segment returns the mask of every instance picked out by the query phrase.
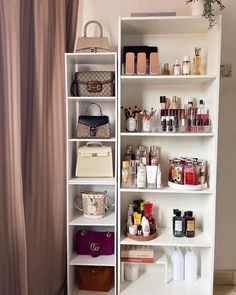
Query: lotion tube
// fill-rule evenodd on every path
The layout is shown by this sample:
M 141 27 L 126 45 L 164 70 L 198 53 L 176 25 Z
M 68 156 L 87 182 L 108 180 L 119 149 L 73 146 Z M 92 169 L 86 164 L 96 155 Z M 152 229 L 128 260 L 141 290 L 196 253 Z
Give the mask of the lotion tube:
M 147 172 L 147 181 L 148 187 L 153 187 L 154 189 L 156 185 L 157 173 L 157 166 L 146 165 L 148 166 L 146 166 Z

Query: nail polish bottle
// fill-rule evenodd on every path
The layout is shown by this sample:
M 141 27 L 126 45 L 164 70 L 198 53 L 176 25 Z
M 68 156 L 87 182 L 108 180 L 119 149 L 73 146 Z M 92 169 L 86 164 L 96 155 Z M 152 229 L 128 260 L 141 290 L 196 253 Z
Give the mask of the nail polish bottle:
M 195 235 L 195 217 L 193 217 L 193 212 L 191 211 L 187 211 L 187 216 L 185 217 L 185 221 L 186 227 L 185 236 L 189 238 L 193 238 Z
M 177 209 L 174 209 L 173 212 L 175 216 L 173 218 L 173 235 L 176 237 L 183 237 L 185 234 L 184 230 L 185 228 L 185 220 L 181 215 L 181 211 Z

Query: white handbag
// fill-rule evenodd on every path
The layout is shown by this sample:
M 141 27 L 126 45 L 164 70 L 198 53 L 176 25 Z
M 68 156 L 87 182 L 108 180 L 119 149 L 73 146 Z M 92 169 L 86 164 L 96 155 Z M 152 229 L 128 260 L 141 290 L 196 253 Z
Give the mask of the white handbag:
M 92 21 L 87 22 L 84 27 L 84 35 L 83 37 L 79 37 L 77 41 L 75 52 L 105 52 L 110 51 L 110 49 L 108 39 L 107 37 L 103 37 L 103 29 L 101 24 L 97 21 L 92 20 Z M 94 23 L 99 26 L 100 30 L 100 37 L 87 37 L 87 29 L 89 24 Z
M 88 142 L 86 145 L 78 148 L 77 156 L 77 160 L 75 176 L 78 177 L 113 177 L 113 170 L 112 149 L 110 146 L 106 146 L 99 142 Z

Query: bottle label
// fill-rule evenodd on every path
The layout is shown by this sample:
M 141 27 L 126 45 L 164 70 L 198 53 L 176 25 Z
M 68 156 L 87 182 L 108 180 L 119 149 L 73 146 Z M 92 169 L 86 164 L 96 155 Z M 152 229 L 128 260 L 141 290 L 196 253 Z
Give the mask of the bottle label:
M 182 232 L 182 223 L 183 225 L 182 221 L 175 221 L 175 231 Z
M 187 231 L 189 231 L 194 232 L 195 230 L 195 222 L 193 220 L 189 220 L 188 222 L 187 220 Z

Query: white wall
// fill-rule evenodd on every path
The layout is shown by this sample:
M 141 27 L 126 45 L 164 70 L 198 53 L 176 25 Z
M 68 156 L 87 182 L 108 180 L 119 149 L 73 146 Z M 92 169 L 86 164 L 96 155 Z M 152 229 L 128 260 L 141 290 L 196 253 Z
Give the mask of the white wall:
M 232 79 L 228 78 L 221 79 L 220 111 L 219 134 L 218 174 L 218 183 L 216 237 L 216 258 L 215 269 L 236 269 L 236 231 L 234 227 L 236 224 L 236 192 L 234 183 L 236 175 L 236 159 L 235 155 L 236 147 L 236 127 L 234 115 L 236 111 L 236 78 L 234 75 Z M 115 47 L 117 46 L 117 38 L 118 16 L 129 16 L 130 12 L 160 12 L 173 11 L 180 15 L 189 15 L 190 11 L 185 4 L 185 0 L 81 0 L 79 10 L 78 35 L 82 35 L 83 24 L 87 21 L 93 19 L 100 21 L 104 28 L 104 35 L 109 37 L 110 44 Z M 223 13 L 222 63 L 233 63 L 233 75 L 236 70 L 236 38 L 235 34 L 236 22 L 236 0 L 225 0 L 224 4 L 228 7 Z

